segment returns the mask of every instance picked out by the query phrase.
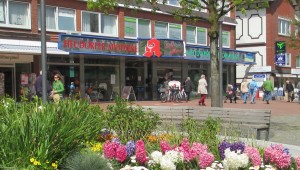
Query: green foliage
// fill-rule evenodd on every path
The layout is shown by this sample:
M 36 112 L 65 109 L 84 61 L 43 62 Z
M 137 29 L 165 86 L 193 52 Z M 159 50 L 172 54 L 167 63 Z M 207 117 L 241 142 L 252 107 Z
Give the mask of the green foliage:
M 71 152 L 83 147 L 82 141 L 91 139 L 102 126 L 101 118 L 102 110 L 97 106 L 91 106 L 85 101 L 62 100 L 58 104 L 50 103 L 44 103 L 40 100 L 33 102 L 22 102 L 18 103 L 10 98 L 2 98 L 0 101 L 0 156 L 0 169 L 4 167 L 17 167 L 21 168 L 33 166 L 34 163 L 38 163 L 41 165 L 35 165 L 42 169 L 51 166 L 51 163 L 59 162 Z M 33 162 L 29 162 L 31 158 Z
M 141 107 L 135 107 L 130 105 L 124 100 L 117 98 L 114 105 L 110 105 L 107 107 L 107 111 L 104 116 L 105 126 L 110 130 L 114 130 L 117 134 L 122 143 L 125 143 L 130 140 L 134 140 L 135 141 L 141 139 L 145 139 L 156 127 L 158 123 L 159 119 L 158 114 L 151 111 L 143 111 Z
M 100 155 L 93 152 L 91 152 L 87 150 L 83 150 L 80 152 L 76 152 L 67 157 L 62 167 L 66 170 L 107 170 L 111 169 L 108 165 L 108 161 L 103 157 L 100 156 Z

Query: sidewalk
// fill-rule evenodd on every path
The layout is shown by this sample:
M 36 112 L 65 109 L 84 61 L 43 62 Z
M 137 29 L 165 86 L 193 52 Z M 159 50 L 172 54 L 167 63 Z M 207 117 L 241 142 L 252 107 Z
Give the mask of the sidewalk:
M 283 101 L 275 100 L 270 101 L 270 104 L 266 104 L 266 102 L 261 100 L 256 100 L 256 104 L 250 104 L 250 102 L 244 104 L 241 100 L 237 100 L 237 103 L 231 103 L 230 104 L 228 100 L 227 103 L 223 103 L 223 108 L 234 108 L 257 109 L 271 109 L 271 121 L 269 138 L 269 142 L 274 143 L 281 143 L 285 146 L 291 150 L 292 155 L 300 155 L 300 105 L 297 100 L 291 103 Z M 132 104 L 143 106 L 189 106 L 210 107 L 211 105 L 211 100 L 207 99 L 205 102 L 207 106 L 198 106 L 198 99 L 191 100 L 193 101 L 176 103 L 172 102 L 161 103 L 160 101 L 137 101 Z M 106 108 L 110 104 L 115 104 L 112 102 L 101 102 L 99 103 L 102 108 Z

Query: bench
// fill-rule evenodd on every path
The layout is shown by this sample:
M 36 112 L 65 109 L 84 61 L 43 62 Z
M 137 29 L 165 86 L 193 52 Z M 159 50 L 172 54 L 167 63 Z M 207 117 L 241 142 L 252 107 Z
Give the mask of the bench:
M 215 118 L 219 118 L 223 127 L 230 126 L 235 126 L 251 128 L 256 130 L 256 138 L 261 140 L 261 132 L 265 130 L 265 140 L 269 140 L 269 135 L 271 114 L 271 110 L 252 109 L 230 108 L 208 107 L 199 107 L 177 106 L 144 106 L 143 109 L 146 110 L 150 109 L 154 112 L 158 113 L 162 122 L 171 122 L 176 125 L 180 125 L 184 119 L 189 117 L 195 120 L 200 121 L 205 121 L 208 117 Z

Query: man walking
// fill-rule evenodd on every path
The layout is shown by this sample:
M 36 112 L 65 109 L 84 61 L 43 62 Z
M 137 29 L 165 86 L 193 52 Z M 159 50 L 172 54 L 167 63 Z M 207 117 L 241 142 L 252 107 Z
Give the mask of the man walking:
M 40 75 L 37 77 L 35 85 L 36 93 L 37 96 L 41 98 L 42 96 L 42 89 L 43 91 L 42 86 L 42 78 L 43 80 L 42 76 L 43 78 L 42 73 L 42 71 L 40 71 Z M 48 93 L 51 91 L 51 87 L 47 79 L 46 83 L 47 82 L 46 86 L 47 90 L 47 94 Z
M 292 84 L 288 79 L 286 82 L 286 90 L 288 93 L 288 101 L 286 102 L 292 102 L 293 100 L 292 95 L 293 97 L 294 89 L 294 88 Z
M 263 83 L 263 84 L 265 99 L 268 105 L 269 103 L 269 101 L 271 97 L 271 93 L 274 89 L 274 87 L 272 83 L 269 78 Z
M 190 99 L 190 92 L 191 92 L 193 87 L 192 83 L 190 79 L 190 77 L 187 77 L 186 81 L 184 83 L 184 90 L 187 96 L 186 101 L 187 103 Z
M 247 85 L 249 85 L 248 90 L 249 90 L 249 94 L 251 94 L 251 104 L 255 104 L 255 102 L 256 92 L 258 88 L 257 84 L 254 77 L 253 79 L 252 77 L 252 81 Z

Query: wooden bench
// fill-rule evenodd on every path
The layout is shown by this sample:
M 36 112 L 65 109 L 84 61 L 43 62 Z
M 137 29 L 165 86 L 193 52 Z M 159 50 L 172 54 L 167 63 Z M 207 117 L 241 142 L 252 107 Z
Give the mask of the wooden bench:
M 271 110 L 251 109 L 230 108 L 208 107 L 198 107 L 176 106 L 144 106 L 143 109 L 150 109 L 155 112 L 159 114 L 162 121 L 165 122 L 171 122 L 177 125 L 181 124 L 182 120 L 189 117 L 195 120 L 202 121 L 206 120 L 209 117 L 215 118 L 219 118 L 223 127 L 227 126 L 231 126 L 235 127 L 235 126 L 251 128 L 256 130 L 256 138 L 261 140 L 261 132 L 265 130 L 265 140 L 269 140 L 269 135 L 271 114 Z

